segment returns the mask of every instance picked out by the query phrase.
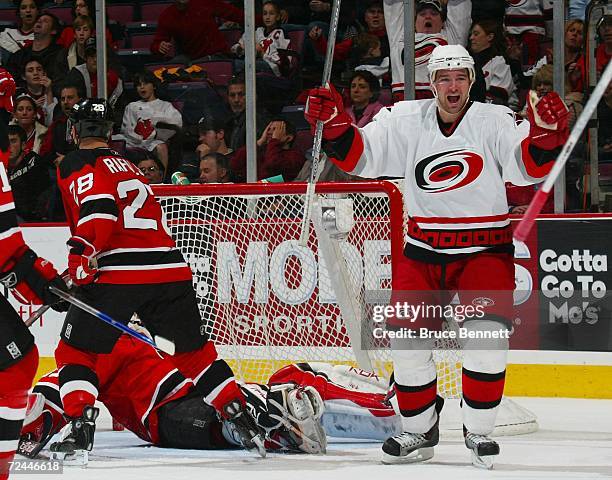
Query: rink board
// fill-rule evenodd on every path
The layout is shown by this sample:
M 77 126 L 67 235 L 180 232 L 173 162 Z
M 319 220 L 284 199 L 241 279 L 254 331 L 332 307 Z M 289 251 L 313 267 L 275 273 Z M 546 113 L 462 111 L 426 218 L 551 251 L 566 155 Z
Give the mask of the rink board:
M 572 216 L 544 216 L 538 223 L 527 242 L 516 249 L 517 281 L 525 285 L 521 308 L 537 303 L 541 311 L 542 305 L 553 312 L 548 321 L 543 316 L 538 322 L 527 322 L 519 316 L 515 320 L 515 335 L 511 344 L 520 351 L 510 351 L 506 391 L 507 395 L 530 396 L 551 396 L 597 398 L 612 398 L 612 334 L 610 323 L 612 316 L 609 308 L 607 287 L 612 287 L 612 273 L 607 264 L 612 235 L 612 217 L 604 215 Z M 24 238 L 38 254 L 53 261 L 60 271 L 66 267 L 67 255 L 65 243 L 69 236 L 69 229 L 63 225 L 31 225 L 24 227 Z M 39 370 L 41 374 L 53 368 L 53 353 L 64 316 L 51 311 L 44 314 L 40 322 L 32 327 L 42 356 Z M 561 293 L 555 296 L 555 289 L 563 285 L 579 290 L 582 286 L 595 287 L 598 303 L 590 305 L 594 297 L 584 298 L 582 313 L 569 306 L 564 308 L 564 299 Z M 25 320 L 34 309 L 19 304 L 11 297 L 13 303 Z M 545 278 L 548 290 L 545 296 L 535 291 Z M 598 257 L 597 268 L 581 259 Z M 307 360 L 297 357 L 286 361 Z M 278 367 L 287 362 L 277 361 Z M 334 361 L 331 351 L 328 360 Z

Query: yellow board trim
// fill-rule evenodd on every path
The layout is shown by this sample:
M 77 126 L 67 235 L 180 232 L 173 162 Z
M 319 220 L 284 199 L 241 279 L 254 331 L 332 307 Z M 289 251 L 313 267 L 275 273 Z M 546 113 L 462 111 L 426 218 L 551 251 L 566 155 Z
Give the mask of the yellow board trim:
M 504 394 L 510 396 L 555 397 L 601 399 L 612 399 L 612 366 L 584 365 L 519 364 L 509 364 L 507 368 L 506 384 Z M 53 357 L 41 357 L 36 379 L 55 368 L 55 362 Z M 266 362 L 267 371 L 272 372 L 282 367 L 287 362 L 277 361 Z M 252 366 L 241 368 L 238 362 L 229 360 L 229 364 L 236 372 L 252 370 Z

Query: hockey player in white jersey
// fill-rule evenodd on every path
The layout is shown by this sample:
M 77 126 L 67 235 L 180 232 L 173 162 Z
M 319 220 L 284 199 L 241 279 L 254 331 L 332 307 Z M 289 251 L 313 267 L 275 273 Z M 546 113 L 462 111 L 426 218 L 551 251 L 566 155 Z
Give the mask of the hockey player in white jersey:
M 471 21 L 470 13 L 471 9 L 471 0 L 449 0 L 446 6 L 439 0 L 418 0 L 415 5 L 415 91 L 417 99 L 432 98 L 432 93 L 429 84 L 427 65 L 431 53 L 436 46 L 449 44 L 457 44 L 466 45 Z M 389 39 L 393 98 L 396 101 L 404 99 L 404 25 L 403 0 L 384 0 L 384 7 L 385 23 Z
M 567 109 L 557 94 L 551 91 L 530 108 L 528 121 L 519 122 L 507 107 L 469 101 L 469 92 L 474 80 L 474 61 L 461 45 L 438 46 L 432 53 L 428 66 L 434 99 L 398 102 L 389 110 L 383 110 L 364 128 L 355 127 L 343 109 L 342 99 L 332 85 L 311 90 L 304 117 L 314 126 L 318 120 L 324 123 L 323 136 L 328 157 L 345 171 L 364 177 L 403 177 L 405 210 L 409 216 L 407 242 L 393 278 L 393 293 L 414 295 L 413 301 L 442 302 L 441 292 L 458 292 L 462 305 L 480 305 L 483 315 L 462 324 L 467 331 L 505 332 L 510 326 L 514 280 L 513 247 L 504 182 L 522 185 L 538 183 L 547 175 L 558 152 L 568 137 Z M 436 370 L 431 351 L 434 340 L 418 337 L 411 340 L 391 340 L 395 386 L 404 432 L 388 439 L 383 446 L 383 462 L 390 463 L 421 461 L 433 457 L 433 448 L 438 442 L 438 416 L 442 403 L 436 399 Z M 499 450 L 498 444 L 489 438 L 503 393 L 508 341 L 502 334 L 485 342 L 481 339 L 466 339 L 462 378 L 462 412 L 466 445 L 473 453 L 473 463 L 479 466 L 490 467 Z M 440 328 L 441 319 L 425 319 L 422 315 L 409 319 L 416 324 L 428 321 L 428 327 Z

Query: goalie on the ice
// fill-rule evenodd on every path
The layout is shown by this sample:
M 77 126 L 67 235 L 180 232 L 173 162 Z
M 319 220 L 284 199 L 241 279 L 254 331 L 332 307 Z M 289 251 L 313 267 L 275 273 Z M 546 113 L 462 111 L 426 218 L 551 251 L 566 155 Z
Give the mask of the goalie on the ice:
M 194 449 L 220 449 L 241 447 L 240 437 L 232 423 L 222 420 L 214 408 L 208 404 L 195 388 L 192 380 L 184 377 L 178 370 L 170 357 L 163 356 L 151 347 L 124 334 L 117 342 L 111 353 L 98 355 L 97 364 L 99 379 L 99 400 L 107 407 L 113 418 L 142 439 L 160 447 Z M 323 400 L 312 386 L 301 387 L 289 382 L 275 382 L 268 385 L 248 384 L 240 386 L 247 400 L 247 408 L 257 423 L 266 433 L 266 447 L 271 450 L 303 451 L 309 453 L 324 453 L 326 448 L 326 436 L 320 424 L 320 417 L 323 411 Z M 27 412 L 17 452 L 32 459 L 60 430 L 62 436 L 69 436 L 73 429 L 64 414 L 58 379 L 58 369 L 43 376 L 35 385 L 29 399 Z M 86 464 L 87 456 L 79 457 L 77 452 L 76 456 L 64 458 L 65 463 Z

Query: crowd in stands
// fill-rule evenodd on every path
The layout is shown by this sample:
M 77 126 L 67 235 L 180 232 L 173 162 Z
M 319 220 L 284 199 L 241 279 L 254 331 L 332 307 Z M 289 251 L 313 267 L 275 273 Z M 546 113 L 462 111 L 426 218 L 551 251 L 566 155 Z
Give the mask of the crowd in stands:
M 151 183 L 169 182 L 173 172 L 181 171 L 193 182 L 246 182 L 246 88 L 244 78 L 244 0 L 107 0 L 107 97 L 114 106 L 116 124 L 112 146 L 136 164 Z M 91 0 L 18 0 L 0 3 L 0 61 L 19 83 L 10 130 L 10 174 L 20 217 L 25 221 L 60 221 L 64 218 L 55 183 L 55 167 L 72 148 L 66 114 L 79 99 L 101 95 L 97 83 L 95 3 Z M 462 43 L 476 60 L 477 78 L 471 93 L 472 100 L 507 105 L 519 116 L 524 116 L 526 102 L 533 102 L 553 88 L 552 1 L 544 0 L 505 1 L 501 0 L 416 0 L 415 7 L 415 77 L 417 98 L 432 98 L 425 63 L 436 44 Z M 256 120 L 257 180 L 307 181 L 311 162 L 312 134 L 302 116 L 307 90 L 320 84 L 331 14 L 332 0 L 256 0 Z M 347 110 L 356 125 L 362 127 L 373 120 L 379 110 L 403 99 L 403 26 L 402 0 L 357 0 L 342 0 L 333 60 L 332 81 L 344 97 Z M 585 104 L 588 75 L 585 53 L 586 29 L 584 19 L 587 1 L 566 1 L 565 35 L 565 98 L 574 122 Z M 586 207 L 587 142 L 580 142 L 568 166 L 566 211 L 578 211 Z M 599 104 L 599 158 L 604 173 L 612 162 L 612 86 Z M 599 75 L 612 56 L 612 17 L 604 16 L 597 27 L 596 66 Z M 534 188 L 508 185 L 511 213 L 523 213 L 534 193 Z M 347 180 L 331 166 L 326 166 L 322 179 Z M 602 175 L 602 186 L 612 187 L 612 173 Z

